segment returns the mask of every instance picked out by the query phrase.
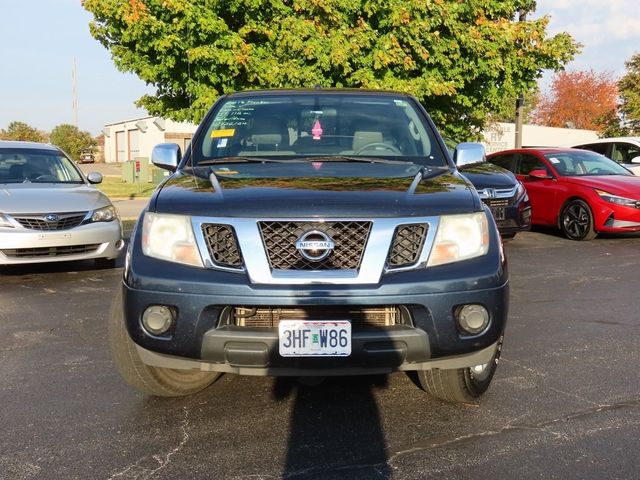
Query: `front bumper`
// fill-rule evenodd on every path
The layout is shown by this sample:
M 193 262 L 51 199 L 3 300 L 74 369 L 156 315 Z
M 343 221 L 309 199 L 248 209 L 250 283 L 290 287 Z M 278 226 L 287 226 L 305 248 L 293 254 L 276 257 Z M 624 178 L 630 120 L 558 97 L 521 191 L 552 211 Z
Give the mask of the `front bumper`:
M 473 366 L 489 361 L 504 330 L 508 311 L 508 286 L 506 265 L 496 261 L 495 254 L 482 258 L 421 271 L 400 272 L 385 276 L 381 285 L 360 287 L 335 285 L 259 286 L 248 284 L 244 275 L 185 267 L 144 257 L 136 273 L 128 272 L 128 284 L 123 284 L 124 314 L 129 335 L 137 346 L 142 360 L 149 365 L 180 369 L 184 368 L 257 375 L 341 375 Z M 249 306 L 309 307 L 402 305 L 410 311 L 411 323 L 386 327 L 354 329 L 352 335 L 352 354 L 347 357 L 314 358 L 304 357 L 283 357 L 278 354 L 278 328 L 251 328 L 221 323 L 223 310 L 228 306 Z M 474 336 L 462 334 L 455 320 L 456 307 L 469 303 L 482 304 L 489 311 L 490 323 L 484 331 Z M 142 312 L 151 305 L 168 305 L 176 314 L 175 328 L 165 336 L 150 335 L 142 326 Z M 157 289 L 138 288 L 152 283 Z M 207 276 L 208 282 L 199 281 Z
M 97 222 L 83 225 L 67 230 L 46 231 L 21 228 L 0 228 L 0 265 L 13 265 L 106 258 L 110 259 L 117 258 L 123 246 L 122 233 L 120 221 L 116 220 L 111 222 Z
M 609 203 L 600 201 L 594 207 L 594 213 L 596 217 L 596 230 L 599 232 L 621 233 L 628 232 L 636 232 L 640 231 L 640 209 L 623 206 L 613 206 Z

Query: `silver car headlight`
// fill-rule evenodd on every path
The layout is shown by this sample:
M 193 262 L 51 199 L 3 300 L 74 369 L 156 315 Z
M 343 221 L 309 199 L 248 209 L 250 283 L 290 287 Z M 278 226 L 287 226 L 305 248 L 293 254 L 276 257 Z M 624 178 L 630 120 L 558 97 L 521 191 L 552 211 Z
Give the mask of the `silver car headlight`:
M 487 218 L 484 212 L 472 213 L 474 214 L 445 215 L 440 218 L 436 237 L 427 262 L 428 267 L 451 263 L 469 259 L 484 255 L 489 251 L 489 227 Z
M 6 215 L 0 213 L 0 228 L 14 228 L 14 225 L 11 223 Z
M 194 235 L 190 217 L 182 215 L 162 214 L 147 212 L 144 217 L 143 222 L 142 245 L 143 253 L 148 256 L 168 261 L 200 267 L 204 267 Z
M 110 205 L 105 207 L 94 210 L 91 217 L 91 222 L 109 222 L 117 219 L 118 215 L 116 210 L 114 206 Z

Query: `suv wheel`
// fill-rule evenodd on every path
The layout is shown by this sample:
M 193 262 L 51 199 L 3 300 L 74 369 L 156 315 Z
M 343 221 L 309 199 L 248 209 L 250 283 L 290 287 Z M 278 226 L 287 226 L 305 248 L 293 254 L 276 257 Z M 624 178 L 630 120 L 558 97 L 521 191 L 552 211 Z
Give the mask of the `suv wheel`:
M 145 394 L 156 396 L 171 397 L 189 395 L 204 389 L 216 380 L 222 374 L 215 372 L 204 372 L 197 370 L 176 370 L 145 365 L 140 359 L 134 343 L 129 336 L 124 321 L 122 298 L 122 293 L 120 289 L 112 305 L 108 321 L 108 335 L 110 347 L 114 362 L 119 372 L 127 383 Z
M 453 369 L 437 369 L 418 371 L 417 376 L 421 388 L 431 395 L 444 401 L 459 403 L 476 404 L 480 396 L 488 389 L 496 370 L 502 347 L 503 338 L 501 336 L 495 356 L 486 364 L 472 367 Z
M 560 224 L 561 229 L 567 238 L 578 241 L 591 240 L 598 235 L 594 228 L 593 216 L 587 203 L 579 199 L 575 199 L 566 204 L 561 213 Z

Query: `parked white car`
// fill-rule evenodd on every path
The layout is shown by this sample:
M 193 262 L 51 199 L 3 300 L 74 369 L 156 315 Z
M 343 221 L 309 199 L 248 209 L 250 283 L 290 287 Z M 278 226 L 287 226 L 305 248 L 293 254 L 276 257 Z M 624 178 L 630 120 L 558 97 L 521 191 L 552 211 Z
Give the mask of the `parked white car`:
M 640 137 L 614 137 L 595 140 L 586 144 L 574 145 L 573 148 L 585 149 L 599 153 L 619 163 L 637 175 L 640 175 Z
M 121 223 L 116 210 L 107 197 L 92 185 L 102 182 L 101 173 L 90 173 L 85 177 L 75 164 L 59 149 L 52 145 L 29 142 L 0 141 L 0 265 L 5 265 L 94 259 L 100 267 L 113 267 L 123 245 Z

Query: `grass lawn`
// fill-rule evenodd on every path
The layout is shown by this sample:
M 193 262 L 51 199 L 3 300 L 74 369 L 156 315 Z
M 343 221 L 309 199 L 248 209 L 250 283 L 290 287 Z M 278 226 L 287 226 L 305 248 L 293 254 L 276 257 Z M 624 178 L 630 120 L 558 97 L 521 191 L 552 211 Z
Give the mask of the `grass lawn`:
M 156 185 L 152 183 L 127 183 L 118 177 L 104 177 L 102 183 L 95 186 L 111 198 L 127 198 L 131 199 L 138 198 L 146 198 L 150 197 Z
M 136 219 L 126 219 L 122 220 L 122 225 L 124 233 L 126 237 L 130 236 L 131 232 L 132 231 L 136 221 Z

